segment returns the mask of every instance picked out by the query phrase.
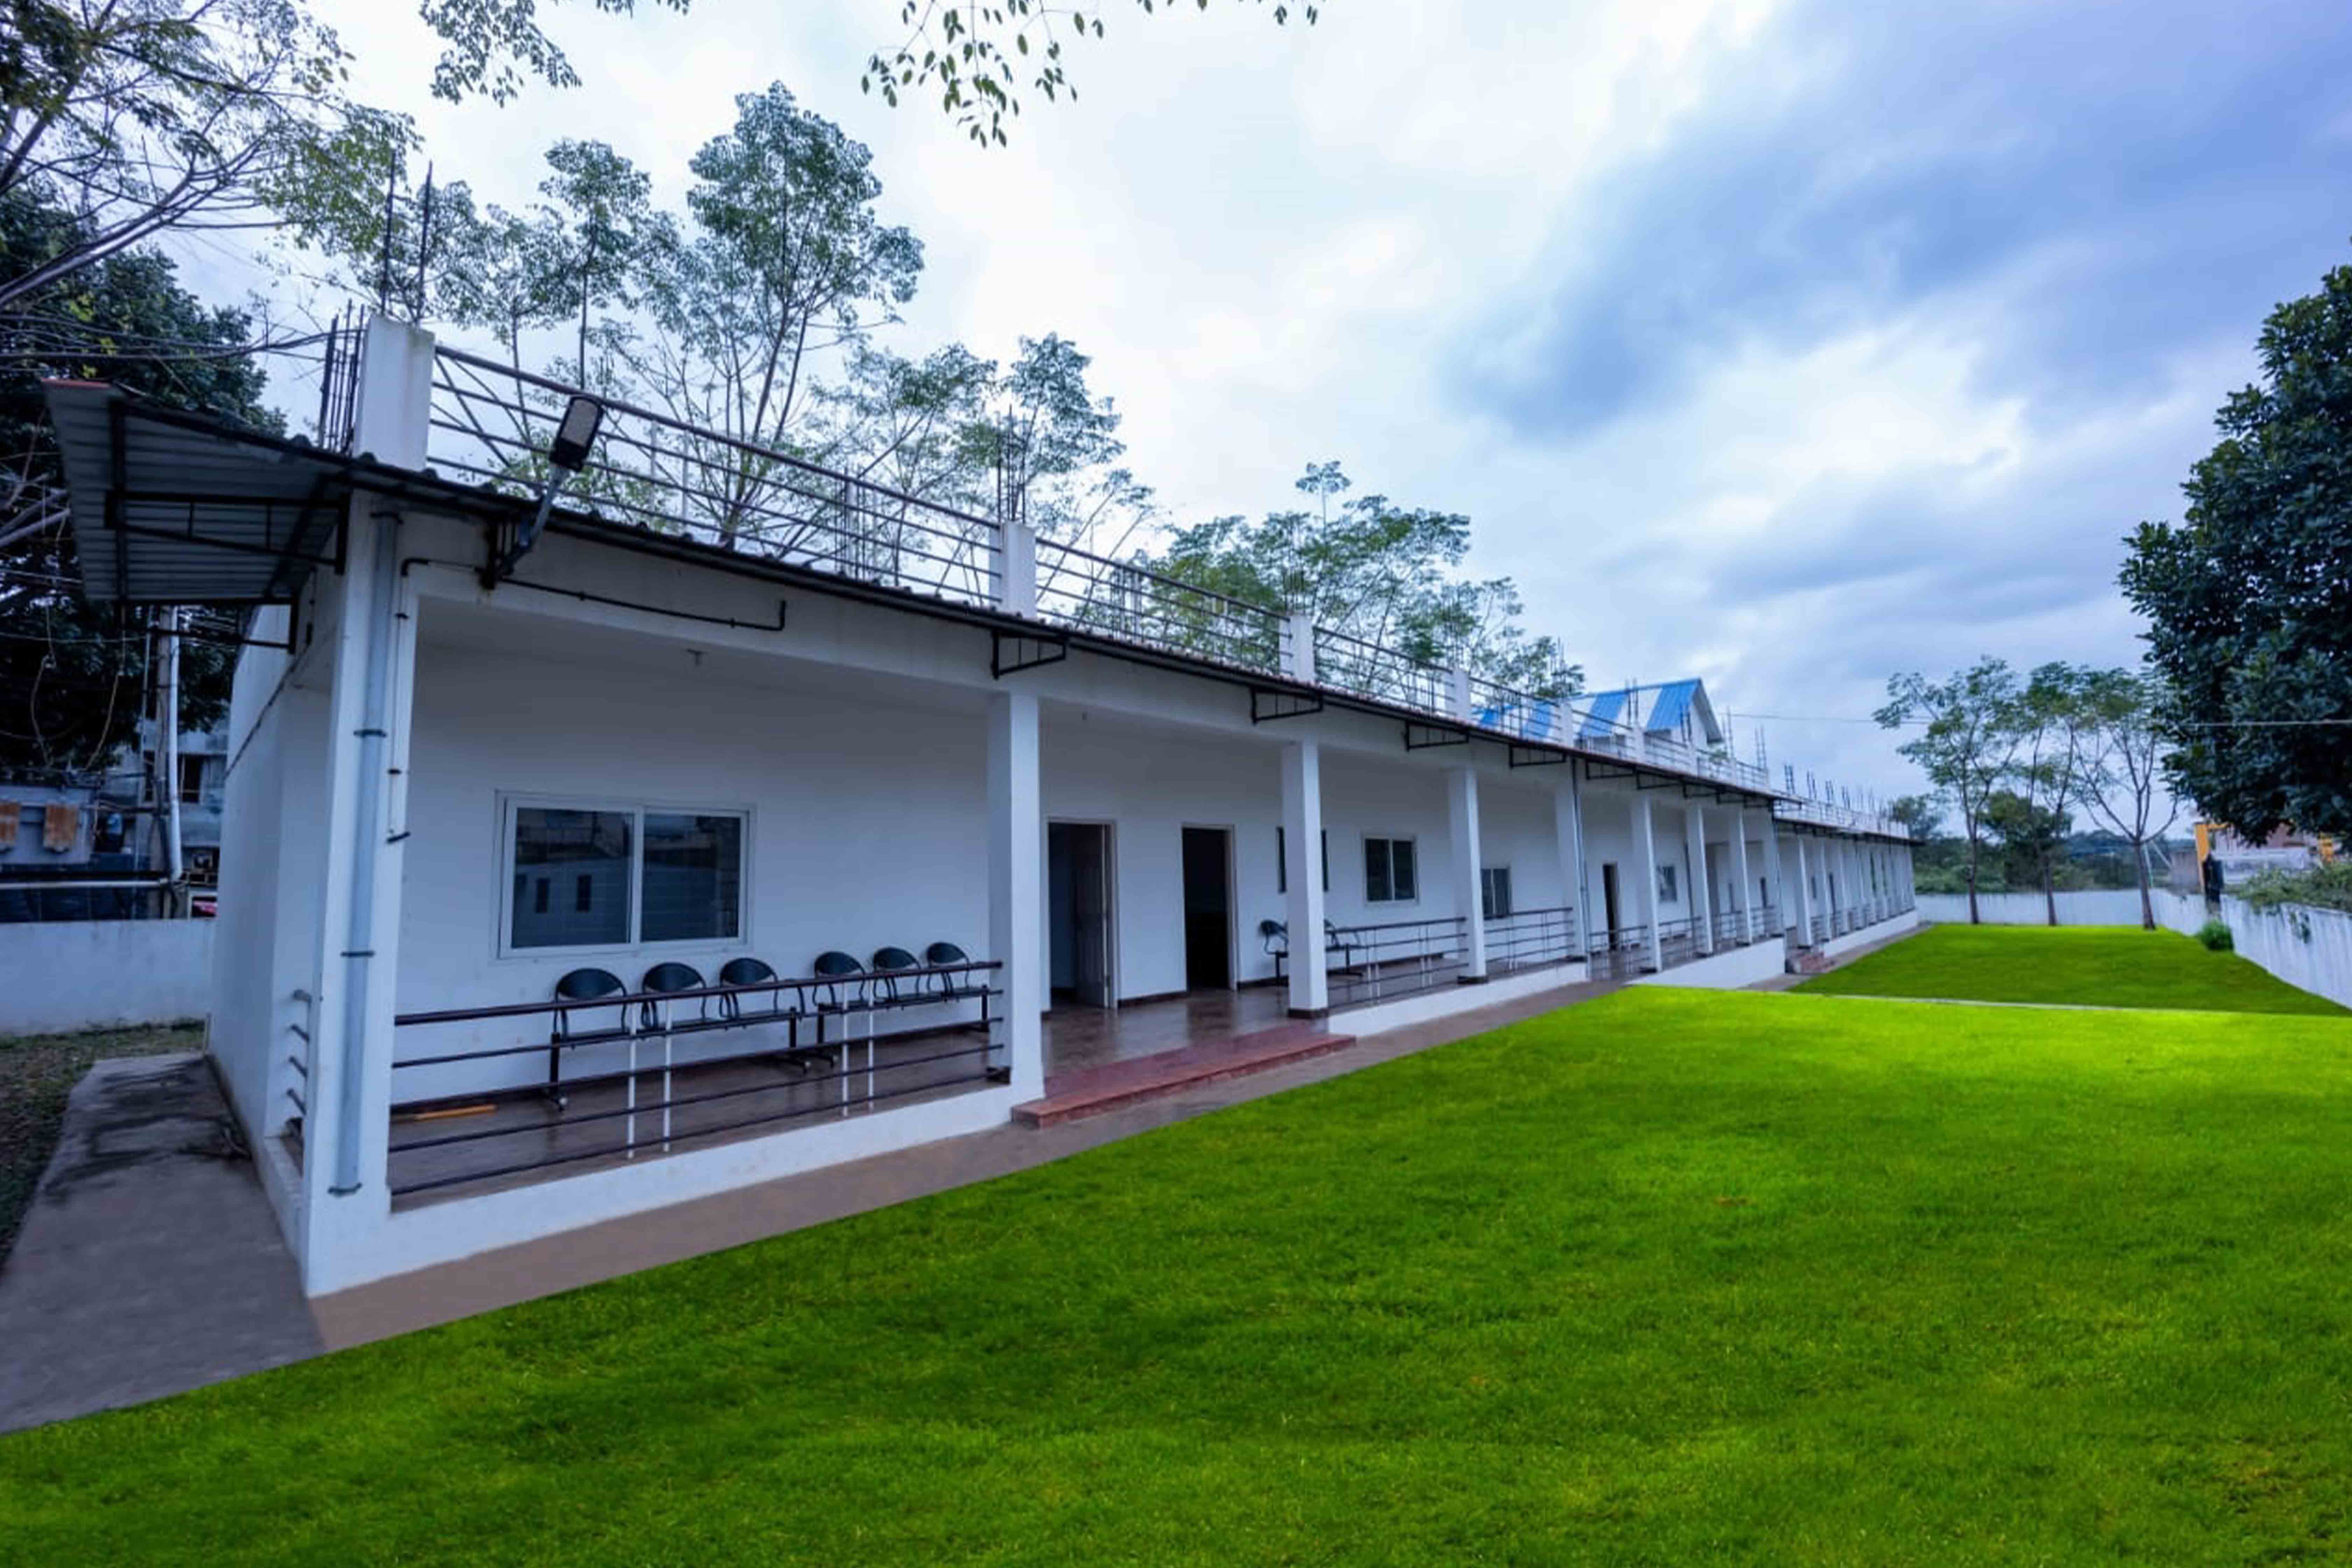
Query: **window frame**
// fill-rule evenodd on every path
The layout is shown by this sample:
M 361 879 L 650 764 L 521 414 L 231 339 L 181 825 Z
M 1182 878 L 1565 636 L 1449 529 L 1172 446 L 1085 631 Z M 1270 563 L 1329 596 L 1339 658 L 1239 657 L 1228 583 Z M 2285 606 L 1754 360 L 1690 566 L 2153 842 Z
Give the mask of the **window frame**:
M 530 962 L 553 957 L 617 957 L 630 954 L 748 950 L 752 945 L 755 830 L 756 817 L 752 805 L 683 803 L 668 798 L 617 795 L 564 795 L 501 791 L 497 800 L 495 861 L 499 885 L 492 950 L 497 962 Z M 630 815 L 632 826 L 628 886 L 628 940 L 620 943 L 513 945 L 517 814 L 524 808 Z M 646 816 L 732 816 L 741 823 L 737 892 L 738 931 L 731 935 L 646 941 L 642 936 Z M 551 888 L 551 902 L 569 905 L 570 892 Z
M 1486 921 L 1509 919 L 1516 910 L 1510 864 L 1503 863 L 1480 868 L 1481 920 Z M 1503 895 L 1499 910 L 1495 906 L 1494 891 L 1498 885 Z
M 1385 834 L 1368 833 L 1361 835 L 1365 879 L 1363 901 L 1367 907 L 1417 906 L 1420 902 L 1420 859 L 1416 835 L 1396 833 Z M 1400 897 L 1395 893 L 1394 847 L 1398 842 L 1410 846 L 1412 868 L 1412 890 L 1411 897 Z M 1376 844 L 1382 845 L 1389 894 L 1383 898 L 1374 898 L 1371 888 L 1370 847 Z

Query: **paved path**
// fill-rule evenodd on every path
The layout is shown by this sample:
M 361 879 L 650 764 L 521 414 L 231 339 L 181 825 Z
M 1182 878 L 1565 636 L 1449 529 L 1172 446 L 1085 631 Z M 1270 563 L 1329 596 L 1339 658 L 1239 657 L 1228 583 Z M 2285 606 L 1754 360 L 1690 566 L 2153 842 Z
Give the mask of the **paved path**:
M 185 1054 L 100 1060 L 72 1091 L 59 1143 L 0 1276 L 0 1432 L 146 1400 L 316 1354 L 325 1347 L 300 1290 L 298 1273 L 205 1058 Z

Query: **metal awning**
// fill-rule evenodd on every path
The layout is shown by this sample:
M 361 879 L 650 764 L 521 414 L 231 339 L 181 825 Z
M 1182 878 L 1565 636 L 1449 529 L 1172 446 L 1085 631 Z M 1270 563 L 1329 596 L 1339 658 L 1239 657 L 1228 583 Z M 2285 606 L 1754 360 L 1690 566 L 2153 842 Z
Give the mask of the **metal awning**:
M 249 605 L 289 602 L 313 566 L 336 561 L 354 481 L 348 458 L 146 403 L 106 384 L 52 381 L 44 384 L 67 478 L 71 528 L 78 546 L 85 595 L 93 602 L 190 605 Z

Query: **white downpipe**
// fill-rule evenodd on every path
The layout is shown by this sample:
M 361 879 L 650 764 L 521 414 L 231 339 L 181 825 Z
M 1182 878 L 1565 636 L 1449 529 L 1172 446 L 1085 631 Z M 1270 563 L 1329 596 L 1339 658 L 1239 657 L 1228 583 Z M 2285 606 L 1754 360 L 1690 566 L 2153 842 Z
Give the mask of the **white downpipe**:
M 360 1142 L 362 1116 L 371 965 L 373 955 L 376 868 L 383 833 L 381 822 L 390 670 L 398 562 L 397 518 L 379 513 L 370 576 L 361 723 L 355 733 L 357 751 L 352 836 L 353 868 L 344 963 L 344 1014 L 338 1094 L 334 1195 L 350 1195 L 360 1188 Z
M 169 890 L 166 895 L 173 914 L 178 915 L 184 875 L 180 779 L 180 757 L 178 731 L 181 639 L 178 634 L 182 611 L 176 606 L 166 609 L 163 635 L 163 682 L 159 700 L 165 815 L 165 867 Z

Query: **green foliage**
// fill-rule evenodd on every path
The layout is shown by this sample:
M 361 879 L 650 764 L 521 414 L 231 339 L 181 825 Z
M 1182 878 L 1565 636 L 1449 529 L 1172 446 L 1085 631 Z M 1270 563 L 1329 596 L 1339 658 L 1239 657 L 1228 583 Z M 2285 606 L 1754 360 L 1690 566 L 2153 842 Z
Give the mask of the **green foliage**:
M 2208 950 L 2221 953 L 2232 952 L 2234 948 L 2234 934 L 2225 921 L 2215 919 L 2205 921 L 2196 933 L 2196 940 Z
M 1064 43 L 1105 36 L 1099 8 L 1081 5 L 1065 9 L 1034 0 L 905 0 L 899 18 L 908 33 L 895 47 L 871 55 L 859 86 L 896 107 L 903 91 L 938 84 L 941 109 L 978 143 L 1006 143 L 1005 117 L 1019 115 L 1021 92 L 1033 89 L 1050 101 L 1077 94 L 1066 71 Z M 1180 11 L 1175 0 L 1135 0 L 1144 13 Z M 1286 24 L 1294 9 L 1288 0 L 1273 0 L 1270 11 L 1277 26 Z M 1310 1 L 1297 9 L 1309 26 L 1319 18 L 1319 5 Z M 530 0 L 498 0 L 527 9 Z M 1209 0 L 1195 0 L 1195 8 L 1206 11 Z
M 251 358 L 236 351 L 248 341 L 250 323 L 241 312 L 205 307 L 178 285 L 173 262 L 151 250 L 111 253 L 19 300 L 16 310 L 0 318 L 0 774 L 55 781 L 82 778 L 102 770 L 134 731 L 146 675 L 143 631 L 89 607 L 76 590 L 79 569 L 65 523 L 63 476 L 38 382 L 46 376 L 107 380 L 160 402 L 214 414 L 274 433 L 278 420 L 262 403 L 264 374 Z M 0 272 L 13 275 L 79 242 L 80 221 L 19 191 L 0 198 Z M 226 713 L 231 652 L 214 643 L 184 643 L 182 715 L 191 728 L 211 725 Z
M 1572 696 L 1582 689 L 1582 669 L 1568 661 L 1555 638 L 1530 635 L 1517 621 L 1524 606 L 1511 579 L 1465 580 L 1454 574 L 1468 551 L 1471 523 L 1466 515 L 1397 505 L 1381 494 L 1338 500 L 1352 486 L 1335 461 L 1309 466 L 1297 485 L 1317 506 L 1270 513 L 1256 521 L 1233 515 L 1181 529 L 1145 563 L 1175 577 L 1244 600 L 1310 616 L 1317 625 L 1360 639 L 1397 647 L 1421 664 L 1461 668 L 1538 698 Z
M 290 0 L 16 0 L 0 49 L 0 196 L 19 196 L 76 214 L 68 241 L 35 258 L 19 254 L 0 279 L 0 308 L 11 308 L 82 268 L 169 229 L 280 226 L 290 237 L 347 250 L 415 139 L 409 121 L 355 102 L 345 90 L 347 58 L 334 32 Z
M 2018 741 L 2017 713 L 2022 689 L 2006 661 L 1988 657 L 1941 682 L 1931 682 L 1916 671 L 1890 678 L 1887 702 L 1874 715 L 1880 725 L 1890 730 L 1917 726 L 1920 731 L 1897 750 L 1920 767 L 1936 791 L 1955 804 L 1961 819 L 1967 885 L 1974 897 L 1990 800 L 2007 776 Z
M 2242 886 L 2231 889 L 2232 896 L 2258 908 L 2300 905 L 2352 912 L 2352 864 L 2341 863 L 2316 867 L 2297 873 L 2269 869 L 2259 872 Z
M 1004 1176 L 142 1406 L 0 1437 L 0 1554 L 26 1563 L 2274 1563 L 2328 1560 L 2352 1511 L 2352 1310 L 2343 1289 L 2343 1194 L 2352 1176 L 2352 1032 L 2340 1018 L 2000 1009 L 1641 988 Z
M 580 79 L 561 48 L 539 26 L 537 0 L 422 0 L 418 14 L 446 46 L 436 66 L 432 86 L 435 96 L 455 103 L 479 93 L 500 104 L 510 100 L 529 77 L 560 89 L 577 85 Z M 593 0 L 595 10 L 614 14 L 634 13 L 635 0 Z M 684 13 L 690 0 L 657 0 L 666 8 Z
M 2182 523 L 2144 522 L 2130 538 L 2121 580 L 2126 595 L 2149 623 L 2150 658 L 2173 688 L 2165 724 L 2175 747 L 2170 777 L 2210 816 L 2257 839 L 2283 822 L 2320 833 L 2352 831 L 2352 266 L 2331 269 L 2318 292 L 2279 305 L 2266 320 L 2258 342 L 2262 380 L 2232 395 L 2216 416 L 2221 440 L 2193 469 Z

